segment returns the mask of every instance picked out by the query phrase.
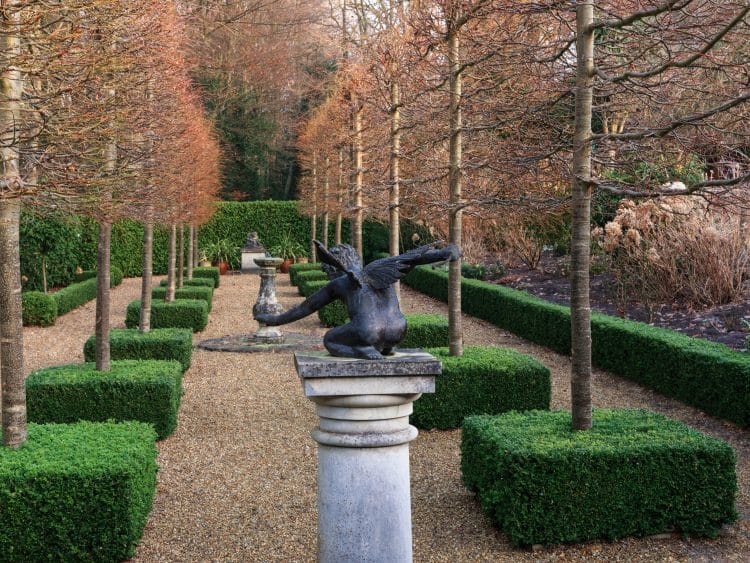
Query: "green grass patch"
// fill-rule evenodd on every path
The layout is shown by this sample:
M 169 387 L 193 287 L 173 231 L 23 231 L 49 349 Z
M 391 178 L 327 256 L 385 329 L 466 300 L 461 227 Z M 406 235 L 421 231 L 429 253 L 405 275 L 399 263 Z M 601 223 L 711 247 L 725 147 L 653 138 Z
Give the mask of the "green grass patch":
M 181 364 L 183 373 L 191 366 L 192 344 L 192 331 L 184 328 L 162 328 L 143 333 L 136 329 L 110 329 L 110 354 L 112 360 L 176 360 Z M 84 357 L 87 362 L 94 362 L 95 356 L 96 335 L 91 335 L 84 345 Z
M 98 372 L 93 363 L 74 364 L 44 368 L 33 373 L 26 379 L 27 413 L 29 420 L 38 423 L 69 423 L 81 420 L 94 421 L 139 421 L 153 424 L 160 439 L 169 436 L 176 427 L 181 395 L 182 369 L 179 362 L 150 360 L 122 360 L 113 362 L 109 372 Z
M 428 348 L 424 350 L 438 358 L 443 366 L 442 374 L 436 378 L 436 391 L 432 394 L 426 394 L 414 403 L 414 412 L 410 420 L 416 427 L 446 429 L 460 427 L 464 418 L 471 415 L 486 414 L 493 415 L 515 410 L 549 409 L 551 397 L 551 378 L 549 369 L 531 357 L 512 350 L 493 347 L 465 347 L 462 357 L 449 356 L 448 348 Z
M 68 425 L 28 425 L 28 439 L 19 449 L 0 448 L 0 561 L 121 561 L 133 556 L 151 508 L 156 486 L 156 461 L 155 432 L 149 425 L 141 423 L 80 423 Z
M 570 413 L 536 411 L 490 416 L 472 416 L 464 421 L 461 449 L 461 466 L 464 484 L 477 493 L 486 512 L 516 545 L 545 544 L 650 535 L 671 531 L 714 537 L 723 525 L 737 519 L 734 505 L 736 489 L 735 454 L 728 444 L 690 429 L 684 424 L 646 410 L 594 410 L 592 430 L 572 432 Z
M 175 299 L 180 300 L 189 299 L 206 301 L 208 308 L 208 312 L 210 312 L 212 308 L 213 288 L 202 286 L 189 286 L 175 289 Z M 154 287 L 152 290 L 152 300 L 164 300 L 167 289 L 166 287 Z
M 188 328 L 196 332 L 202 331 L 208 323 L 208 306 L 205 300 L 195 300 L 181 299 L 173 302 L 153 301 L 151 305 L 150 324 L 151 328 Z M 127 328 L 137 328 L 139 324 L 141 302 L 137 300 L 128 304 L 125 323 Z

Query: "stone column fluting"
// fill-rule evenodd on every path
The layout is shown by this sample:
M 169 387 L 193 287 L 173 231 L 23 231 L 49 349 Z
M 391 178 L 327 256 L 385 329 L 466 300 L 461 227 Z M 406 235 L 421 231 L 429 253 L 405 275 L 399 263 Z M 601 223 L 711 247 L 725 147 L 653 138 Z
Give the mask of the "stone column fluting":
M 255 259 L 255 263 L 259 266 L 261 282 L 258 297 L 253 309 L 253 315 L 266 314 L 278 314 L 283 312 L 283 307 L 279 303 L 276 296 L 276 269 L 284 261 L 280 258 L 270 257 Z M 259 328 L 253 336 L 252 341 L 260 343 L 277 344 L 283 342 L 283 334 L 279 328 L 268 326 L 259 322 Z
M 441 363 L 432 356 L 419 350 L 400 350 L 395 355 L 382 360 L 363 360 L 333 357 L 325 353 L 295 353 L 295 364 L 306 396 L 316 404 L 320 425 L 311 433 L 318 446 L 318 559 L 323 563 L 344 562 L 399 563 L 412 561 L 412 536 L 409 457 L 409 442 L 417 437 L 417 429 L 409 424 L 412 403 L 424 393 L 435 392 L 435 378 L 441 371 Z

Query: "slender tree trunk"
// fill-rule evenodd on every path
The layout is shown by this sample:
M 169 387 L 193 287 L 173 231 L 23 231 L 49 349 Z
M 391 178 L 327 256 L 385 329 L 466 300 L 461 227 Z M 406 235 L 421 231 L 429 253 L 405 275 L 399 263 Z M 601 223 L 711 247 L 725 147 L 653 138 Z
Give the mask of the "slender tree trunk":
M 193 223 L 190 223 L 188 233 L 188 250 L 187 279 L 192 281 L 193 277 L 193 269 L 195 265 L 194 258 L 194 234 L 195 228 Z
M 177 287 L 181 288 L 183 287 L 184 271 L 185 264 L 184 263 L 184 254 L 185 250 L 184 235 L 184 224 L 180 223 L 178 229 L 178 249 L 179 247 L 177 270 Z
M 43 292 L 47 293 L 48 289 L 47 284 L 47 274 L 46 269 L 47 271 L 46 262 L 46 255 L 42 254 L 41 257 L 42 280 Z
M 462 110 L 461 106 L 462 88 L 462 73 L 460 65 L 460 53 L 459 30 L 455 29 L 448 36 L 448 57 L 450 77 L 450 105 L 449 109 L 450 129 L 449 152 L 449 195 L 451 204 L 449 218 L 449 241 L 460 249 L 462 244 L 462 211 L 461 207 L 462 187 Z M 461 260 L 449 261 L 448 300 L 449 332 L 449 354 L 460 357 L 463 353 L 461 294 Z
M 323 193 L 323 205 L 322 228 L 322 243 L 327 248 L 329 244 L 329 206 L 328 201 L 329 197 L 330 167 L 330 158 L 326 156 L 325 163 L 324 190 Z
M 391 114 L 391 126 L 390 137 L 391 143 L 390 166 L 390 189 L 389 212 L 389 251 L 392 256 L 399 255 L 400 231 L 400 144 L 401 140 L 400 121 L 400 91 L 396 76 L 392 75 L 390 92 Z M 400 282 L 395 282 L 395 290 L 400 302 Z M 393 17 L 393 9 L 390 16 Z
M 165 298 L 165 302 L 171 302 L 175 300 L 175 272 L 176 250 L 176 224 L 173 223 L 170 225 L 168 259 L 167 288 Z
M 153 221 L 151 209 L 146 211 L 147 216 L 144 225 L 143 252 L 143 270 L 141 294 L 141 306 L 139 324 L 139 328 L 140 332 L 145 333 L 150 331 L 150 320 L 152 296 L 153 253 Z
M 577 8 L 577 66 L 575 112 L 573 168 L 571 277 L 571 342 L 572 364 L 571 376 L 572 424 L 574 430 L 583 430 L 591 428 L 592 421 L 591 374 L 591 314 L 589 293 L 590 229 L 591 195 L 592 191 L 591 174 L 591 134 L 594 64 L 593 0 L 579 0 Z
M 312 183 L 312 197 L 313 203 L 311 223 L 310 261 L 314 263 L 317 262 L 317 250 L 313 241 L 317 238 L 317 153 L 313 153 Z
M 338 187 L 338 209 L 336 217 L 336 222 L 334 238 L 334 242 L 337 246 L 342 243 L 342 231 L 343 213 L 342 213 L 344 194 L 344 186 L 343 182 L 344 172 L 344 161 L 343 148 L 339 147 L 338 164 L 339 168 Z
M 96 338 L 95 360 L 96 370 L 106 372 L 110 370 L 110 345 L 109 338 L 110 316 L 110 257 L 111 223 L 103 219 L 99 224 L 97 259 L 97 286 L 96 309 L 96 322 L 95 326 Z
M 353 220 L 353 230 L 352 237 L 353 245 L 360 258 L 363 259 L 363 243 L 362 239 L 363 219 L 363 195 L 362 191 L 363 185 L 363 137 L 362 139 L 363 116 L 364 108 L 358 101 L 357 103 L 354 115 L 355 139 L 355 178 L 353 196 L 354 211 Z
M 23 77 L 19 68 L 7 67 L 0 76 L 0 171 L 0 391 L 2 395 L 2 441 L 4 446 L 19 447 L 27 438 L 25 388 L 24 381 L 22 319 L 19 238 L 21 201 L 18 195 L 21 187 L 18 146 L 17 127 L 21 120 L 21 101 L 23 93 Z M 11 57 L 20 55 L 21 49 L 20 15 L 18 11 L 21 4 L 20 0 L 9 0 L 4 4 L 5 11 L 0 17 L 0 41 L 4 51 Z
M 193 250 L 194 254 L 193 259 L 194 265 L 198 265 L 200 258 L 200 251 L 198 241 L 199 228 L 197 226 L 193 226 L 193 235 L 194 239 L 193 244 Z
M 23 344 L 19 236 L 20 214 L 20 198 L 0 198 L 0 369 L 2 391 L 2 438 L 4 446 L 17 447 L 26 441 L 26 405 L 23 362 Z M 10 180 L 14 174 L 17 180 L 18 164 L 17 160 L 3 160 L 0 165 L 3 169 L 2 180 Z M 3 147 L 3 157 L 7 159 L 12 151 Z

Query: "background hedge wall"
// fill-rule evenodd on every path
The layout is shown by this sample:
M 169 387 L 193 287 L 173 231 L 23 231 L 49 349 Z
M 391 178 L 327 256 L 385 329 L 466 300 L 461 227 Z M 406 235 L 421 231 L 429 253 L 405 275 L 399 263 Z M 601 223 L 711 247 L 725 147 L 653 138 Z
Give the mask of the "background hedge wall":
M 87 270 L 95 268 L 96 260 L 98 226 L 92 220 L 68 214 L 59 214 L 42 218 L 30 213 L 23 213 L 21 223 L 21 272 L 27 278 L 23 290 L 41 290 L 41 257 L 46 254 L 48 283 L 50 287 L 67 285 L 72 282 L 77 267 Z M 274 246 L 283 234 L 288 233 L 309 249 L 310 243 L 310 218 L 300 214 L 298 201 L 269 201 L 249 202 L 219 202 L 213 217 L 199 228 L 199 246 L 221 239 L 227 239 L 238 249 L 243 246 L 248 232 L 257 231 L 260 239 L 266 248 Z M 141 264 L 143 227 L 139 222 L 129 220 L 115 222 L 112 230 L 111 263 L 121 269 L 126 277 L 142 276 Z M 388 226 L 378 222 L 369 221 L 364 224 L 365 259 L 369 260 L 373 255 L 388 249 Z M 167 258 L 167 230 L 157 227 L 154 231 L 153 269 L 155 274 L 166 274 Z M 420 235 L 420 243 L 429 240 L 429 235 L 423 227 L 405 221 L 401 224 L 405 249 L 412 248 L 411 235 L 416 232 Z M 230 264 L 234 268 L 239 267 L 239 249 Z M 346 242 L 349 237 L 349 223 L 345 221 L 343 236 Z M 333 240 L 333 221 L 328 239 Z

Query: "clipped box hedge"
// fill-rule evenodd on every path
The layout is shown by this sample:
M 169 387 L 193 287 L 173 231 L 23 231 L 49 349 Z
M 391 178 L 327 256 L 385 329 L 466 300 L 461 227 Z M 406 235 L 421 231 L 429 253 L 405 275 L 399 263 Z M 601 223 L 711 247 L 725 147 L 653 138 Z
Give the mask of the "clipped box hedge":
M 723 345 L 683 335 L 674 331 L 593 312 L 591 325 L 592 335 L 592 359 L 595 366 L 638 382 L 656 391 L 701 409 L 709 414 L 729 420 L 746 427 L 750 426 L 750 355 L 734 351 Z M 553 304 L 520 291 L 476 280 L 464 279 L 462 283 L 462 309 L 465 313 L 490 322 L 531 341 L 565 354 L 570 354 L 570 307 Z M 447 301 L 447 272 L 422 266 L 415 269 L 406 277 L 406 282 L 414 288 L 438 299 Z
M 116 266 L 112 265 L 110 267 L 110 287 L 116 287 L 122 283 L 124 275 L 121 269 Z M 94 278 L 96 278 L 97 272 L 96 270 L 85 270 L 74 275 L 74 283 L 79 283 Z
M 323 281 L 327 283 L 330 281 L 326 273 L 321 270 L 318 269 L 314 270 L 309 270 L 296 273 L 296 284 L 301 295 L 302 295 L 302 286 L 308 283 L 312 282 Z
M 290 284 L 294 286 L 298 285 L 297 278 L 297 274 L 304 272 L 311 271 L 322 271 L 322 267 L 320 263 L 294 263 L 296 264 L 291 264 L 289 270 Z
M 160 439 L 169 436 L 176 427 L 181 396 L 182 370 L 181 364 L 176 361 L 148 360 L 120 360 L 111 362 L 111 370 L 107 372 L 96 371 L 94 363 L 74 364 L 45 368 L 32 373 L 26 378 L 27 412 L 29 420 L 38 423 L 68 423 L 84 420 L 96 422 L 109 420 L 122 421 L 134 420 L 153 424 Z
M 150 324 L 151 328 L 188 328 L 195 332 L 200 332 L 205 328 L 208 322 L 208 306 L 205 300 L 195 300 L 181 299 L 173 302 L 153 301 L 151 305 Z M 130 302 L 127 307 L 125 323 L 127 328 L 138 328 L 140 319 L 140 300 Z
M 149 425 L 141 423 L 97 423 L 82 422 L 68 425 L 28 425 L 28 439 L 21 448 L 0 448 L 0 560 L 20 562 L 41 561 L 121 561 L 131 558 L 141 537 L 155 495 L 157 466 L 156 461 L 155 432 Z
M 342 325 L 347 323 L 349 320 L 347 309 L 345 304 L 340 300 L 338 299 L 318 310 L 317 314 L 320 321 L 325 327 L 333 327 Z
M 323 280 L 303 281 L 301 280 L 298 285 L 298 290 L 301 295 L 306 298 L 310 296 L 319 290 L 327 285 L 330 281 Z
M 192 331 L 184 328 L 160 328 L 143 333 L 136 329 L 110 329 L 110 354 L 112 360 L 175 360 L 179 362 L 184 373 L 190 366 L 192 350 Z M 84 344 L 84 357 L 87 362 L 93 362 L 95 358 L 96 335 L 92 335 Z
M 54 325 L 58 312 L 57 300 L 50 294 L 38 291 L 30 291 L 21 293 L 22 301 L 22 320 L 23 326 L 38 326 L 45 327 Z
M 448 346 L 449 342 L 448 327 L 448 320 L 446 316 L 438 314 L 405 314 L 407 325 L 406 333 L 403 339 L 399 345 L 400 348 L 432 348 Z
M 193 278 L 209 278 L 213 280 L 214 284 L 214 288 L 218 288 L 220 284 L 220 273 L 218 267 L 193 267 Z
M 512 350 L 493 347 L 465 347 L 462 357 L 450 356 L 447 348 L 428 348 L 424 351 L 434 355 L 442 362 L 443 368 L 442 374 L 436 378 L 436 391 L 432 394 L 426 394 L 414 403 L 414 411 L 410 420 L 416 427 L 446 429 L 460 427 L 466 416 L 482 414 L 494 415 L 513 410 L 520 411 L 539 409 L 549 410 L 551 395 L 551 378 L 549 369 L 531 357 Z
M 58 316 L 62 315 L 90 301 L 96 297 L 97 287 L 97 282 L 96 278 L 91 278 L 82 282 L 74 283 L 52 294 L 57 303 L 58 309 Z
M 175 299 L 182 300 L 186 299 L 201 300 L 206 301 L 209 313 L 212 309 L 213 288 L 202 286 L 188 286 L 190 287 L 176 288 L 175 291 Z M 152 300 L 164 300 L 167 291 L 167 287 L 154 287 L 152 290 Z
M 214 281 L 213 277 L 197 277 L 192 279 L 183 278 L 183 286 L 198 286 L 214 288 Z M 160 281 L 159 285 L 162 287 L 166 287 L 169 281 L 165 278 Z
M 686 534 L 716 536 L 722 525 L 736 520 L 734 501 L 736 492 L 735 454 L 728 444 L 690 429 L 684 424 L 646 410 L 594 410 L 592 430 L 573 432 L 570 413 L 537 411 L 490 416 L 469 417 L 464 422 L 461 447 L 461 465 L 463 480 L 468 488 L 477 492 L 486 513 L 517 545 L 543 544 L 651 535 L 674 530 Z

